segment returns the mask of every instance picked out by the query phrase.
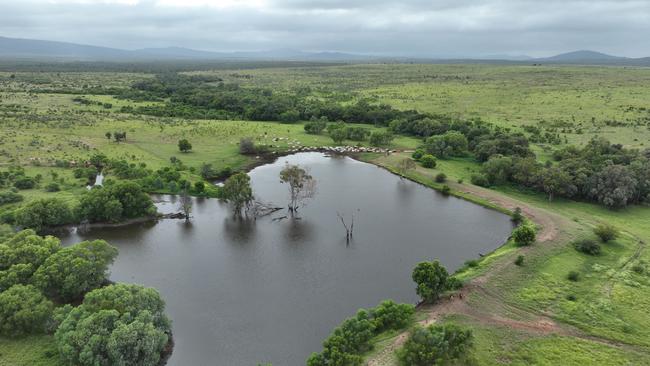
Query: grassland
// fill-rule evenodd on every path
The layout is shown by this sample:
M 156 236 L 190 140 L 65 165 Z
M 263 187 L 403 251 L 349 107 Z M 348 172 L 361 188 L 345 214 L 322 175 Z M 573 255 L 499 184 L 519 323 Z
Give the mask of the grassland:
M 436 189 L 442 185 L 433 181 L 436 173 L 445 172 L 452 193 L 484 205 L 504 209 L 519 207 L 540 227 L 540 242 L 528 248 L 516 248 L 511 242 L 481 259 L 477 267 L 466 268 L 459 276 L 469 284 L 463 304 L 451 303 L 444 312 L 435 307 L 420 309 L 418 319 L 461 323 L 474 329 L 475 346 L 469 358 L 474 365 L 650 365 L 650 257 L 646 244 L 650 239 L 650 207 L 635 206 L 614 212 L 590 203 L 556 200 L 550 202 L 540 194 L 501 185 L 490 190 L 470 185 L 470 176 L 481 168 L 472 158 L 439 159 L 437 169 L 416 168 L 408 177 Z M 569 144 L 582 144 L 597 135 L 629 147 L 646 148 L 650 137 L 650 69 L 636 68 L 461 65 L 350 65 L 346 66 L 197 71 L 189 73 L 213 74 L 246 87 L 261 87 L 277 90 L 307 90 L 316 98 L 330 98 L 346 104 L 363 97 L 397 107 L 469 118 L 480 118 L 515 130 L 531 126 L 555 129 L 563 137 L 560 145 L 537 144 L 533 147 L 541 161 L 548 158 L 553 149 Z M 238 139 L 249 136 L 279 152 L 298 146 L 332 145 L 330 137 L 305 134 L 302 124 L 282 124 L 267 122 L 196 120 L 136 116 L 117 112 L 119 107 L 147 103 L 117 99 L 108 92 L 110 88 L 122 88 L 152 75 L 129 73 L 108 73 L 0 72 L 0 167 L 19 164 L 31 175 L 42 174 L 41 188 L 51 179 L 51 170 L 67 179 L 63 192 L 49 193 L 40 188 L 23 192 L 28 199 L 56 195 L 72 200 L 83 191 L 85 182 L 74 178 L 70 169 L 52 167 L 55 160 L 82 161 L 95 152 L 157 168 L 167 166 L 172 155 L 195 169 L 207 162 L 219 169 L 228 166 L 239 169 L 255 162 L 256 158 L 238 154 Z M 46 336 L 17 339 L 0 338 L 0 365 L 49 365 L 52 340 Z M 602 222 L 612 223 L 624 233 L 620 239 L 604 246 L 602 256 L 590 257 L 573 250 L 572 240 L 590 236 L 593 227 Z M 396 365 L 391 346 L 399 334 L 388 334 L 378 338 L 376 348 L 367 358 L 376 365 Z M 367 160 L 392 170 L 407 152 L 387 156 L 363 156 Z M 392 147 L 407 150 L 418 146 L 419 140 L 399 136 Z M 106 139 L 105 132 L 127 131 L 128 141 L 119 143 Z M 188 138 L 194 147 L 191 153 L 179 153 L 176 143 L 180 138 Z M 99 103 L 90 105 L 75 103 L 73 98 L 80 96 Z M 579 271 L 580 281 L 567 280 L 568 271 Z M 516 266 L 513 262 L 518 255 L 525 255 L 524 266 Z M 197 173 L 187 172 L 191 181 L 200 179 Z

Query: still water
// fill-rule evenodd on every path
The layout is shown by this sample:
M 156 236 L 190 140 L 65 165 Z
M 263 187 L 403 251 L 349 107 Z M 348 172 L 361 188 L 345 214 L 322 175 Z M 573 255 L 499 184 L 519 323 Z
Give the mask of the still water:
M 399 178 L 377 167 L 345 157 L 328 157 L 320 153 L 302 153 L 284 157 L 273 163 L 255 168 L 250 174 L 255 195 L 262 200 L 286 207 L 289 187 L 280 183 L 278 174 L 286 162 L 304 165 L 318 182 L 318 193 L 300 212 L 300 220 L 272 220 L 286 215 L 286 209 L 254 221 L 234 220 L 227 206 L 215 199 L 195 199 L 192 222 L 188 225 L 182 220 L 169 220 L 118 228 L 96 229 L 86 233 L 71 233 L 62 240 L 69 243 L 98 238 L 106 240 L 118 247 L 120 253 L 111 270 L 111 280 L 141 284 L 157 288 L 165 299 L 168 313 L 173 322 L 175 347 L 168 365 L 179 366 L 202 365 L 251 366 L 267 362 L 277 366 L 301 366 L 310 353 L 320 350 L 322 342 L 336 325 L 362 307 L 369 307 L 389 298 L 399 302 L 415 303 L 417 299 L 410 276 L 412 268 L 420 261 L 438 259 L 452 272 L 466 260 L 494 250 L 505 240 L 512 228 L 508 216 L 452 197 L 447 197 L 417 184 Z M 348 245 L 337 212 L 355 218 L 353 239 Z M 174 196 L 157 196 L 161 212 L 179 211 Z

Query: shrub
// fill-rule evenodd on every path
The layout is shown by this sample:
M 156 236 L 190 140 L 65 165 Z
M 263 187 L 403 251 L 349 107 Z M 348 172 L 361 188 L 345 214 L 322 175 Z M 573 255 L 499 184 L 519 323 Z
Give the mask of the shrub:
M 44 332 L 46 323 L 52 314 L 53 304 L 42 295 L 34 286 L 17 284 L 13 286 L 5 291 L 0 293 L 0 334 L 12 336 Z
M 50 182 L 45 188 L 46 191 L 49 192 L 57 192 L 61 190 L 59 184 L 55 182 Z
M 36 180 L 34 178 L 25 176 L 21 176 L 14 181 L 14 187 L 21 190 L 32 189 L 34 188 L 36 184 Z
M 22 195 L 15 192 L 9 191 L 3 191 L 5 192 L 0 192 L 0 205 L 15 203 L 23 201 L 24 197 Z
M 433 155 L 427 154 L 421 156 L 420 161 L 423 167 L 432 169 L 436 167 L 437 163 L 436 159 Z
M 520 207 L 516 207 L 512 215 L 512 216 L 511 220 L 516 224 L 523 222 L 524 218 L 522 211 Z
M 398 304 L 390 300 L 386 300 L 376 307 L 370 310 L 370 313 L 374 327 L 375 332 L 379 333 L 380 332 L 391 329 L 400 329 L 406 327 L 412 319 L 415 312 L 415 307 L 410 304 Z
M 253 139 L 249 137 L 245 137 L 245 138 L 240 139 L 239 148 L 240 154 L 245 155 L 251 155 L 256 153 L 257 149 L 254 142 L 253 143 Z
M 62 249 L 48 257 L 43 264 L 35 272 L 33 278 L 34 284 L 47 294 L 53 297 L 67 301 L 75 300 L 91 290 L 97 288 L 106 281 L 108 268 L 117 255 L 117 249 L 102 240 L 82 242 Z
M 518 255 L 514 263 L 514 264 L 518 266 L 522 266 L 524 263 L 525 257 L 522 255 Z
M 307 122 L 304 126 L 305 133 L 312 134 L 319 135 L 327 126 L 327 122 L 324 120 L 320 120 L 319 118 L 319 120 Z
M 600 224 L 593 229 L 594 233 L 599 237 L 602 242 L 606 243 L 610 241 L 615 240 L 619 235 L 619 231 L 613 226 L 609 224 Z
M 580 276 L 579 272 L 575 271 L 570 271 L 567 276 L 567 279 L 571 281 L 575 282 L 579 281 Z
M 69 364 L 85 366 L 104 365 L 116 365 L 129 366 L 133 365 L 154 366 L 160 362 L 161 353 L 169 341 L 170 323 L 164 313 L 164 304 L 158 292 L 152 289 L 134 285 L 117 284 L 98 289 L 88 293 L 82 304 L 69 312 L 55 333 L 55 338 L 63 361 Z
M 31 228 L 37 231 L 40 231 L 45 228 L 67 224 L 73 222 L 74 216 L 71 209 L 67 203 L 57 198 L 46 198 L 44 199 L 36 200 L 29 203 L 17 211 L 15 219 L 17 225 L 26 228 Z
M 435 182 L 439 183 L 443 183 L 446 182 L 447 177 L 446 174 L 442 173 L 438 173 L 435 178 Z
M 205 190 L 205 183 L 202 181 L 198 181 L 194 183 L 194 192 L 200 194 L 204 192 Z
M 443 185 L 441 189 L 441 193 L 444 195 L 449 195 L 451 192 L 451 188 L 447 185 Z
M 429 302 L 436 301 L 441 293 L 448 289 L 448 285 L 447 282 L 449 275 L 446 269 L 437 261 L 431 262 L 421 262 L 413 269 L 412 278 L 417 285 L 416 292 L 424 301 Z
M 601 251 L 600 245 L 593 240 L 589 239 L 584 239 L 573 242 L 573 245 L 575 249 L 583 253 L 590 255 L 599 255 Z
M 413 331 L 401 350 L 397 352 L 398 359 L 402 365 L 409 366 L 422 366 L 443 365 L 463 358 L 471 346 L 473 337 L 471 330 L 467 329 L 463 329 L 453 324 L 445 325 L 432 325 L 426 328 L 418 327 Z
M 417 148 L 412 154 L 412 158 L 417 161 L 418 161 L 423 157 L 425 153 L 423 149 Z
M 472 268 L 477 267 L 479 264 L 478 260 L 474 259 L 470 260 L 465 261 L 465 266 Z
M 523 225 L 516 228 L 513 232 L 512 237 L 514 241 L 517 246 L 526 246 L 530 245 L 534 243 L 536 238 L 536 234 L 535 230 L 532 226 L 528 225 Z
M 576 296 L 573 294 L 568 294 L 566 297 L 567 300 L 572 301 L 572 302 L 577 300 Z
M 473 174 L 470 180 L 472 184 L 483 187 L 488 187 L 490 186 L 489 181 L 485 175 L 481 174 Z
M 637 263 L 633 265 L 632 268 L 633 271 L 638 274 L 642 274 L 644 273 L 646 269 L 644 265 L 641 263 Z

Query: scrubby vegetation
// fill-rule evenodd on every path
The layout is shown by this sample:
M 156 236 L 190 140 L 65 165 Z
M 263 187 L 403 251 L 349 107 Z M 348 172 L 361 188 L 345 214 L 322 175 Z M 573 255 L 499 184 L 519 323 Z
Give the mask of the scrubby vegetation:
M 308 366 L 344 365 L 348 366 L 361 365 L 363 359 L 360 354 L 372 349 L 372 338 L 385 331 L 402 329 L 411 323 L 415 311 L 414 306 L 407 304 L 397 304 L 392 301 L 388 300 L 374 308 L 358 311 L 355 317 L 347 319 L 339 326 L 333 332 L 323 343 L 324 351 L 312 354 L 307 361 Z

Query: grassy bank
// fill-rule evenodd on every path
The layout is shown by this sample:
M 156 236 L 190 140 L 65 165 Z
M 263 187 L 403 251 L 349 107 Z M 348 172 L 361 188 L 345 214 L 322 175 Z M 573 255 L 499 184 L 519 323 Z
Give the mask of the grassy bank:
M 408 177 L 433 188 L 440 188 L 432 179 L 440 172 L 447 174 L 452 193 L 505 208 L 522 207 L 540 224 L 540 230 L 553 229 L 545 239 L 528 248 L 520 248 L 507 244 L 482 259 L 476 267 L 466 269 L 458 275 L 471 285 L 478 281 L 481 291 L 470 292 L 467 304 L 470 310 L 454 315 L 453 311 L 443 317 L 443 321 L 458 322 L 475 329 L 475 347 L 472 356 L 475 365 L 522 364 L 554 365 L 560 360 L 571 365 L 599 363 L 605 365 L 641 364 L 650 358 L 649 306 L 650 280 L 647 267 L 650 260 L 645 243 L 650 237 L 650 208 L 637 206 L 619 211 L 608 210 L 594 204 L 560 200 L 551 202 L 539 194 L 507 187 L 495 187 L 491 191 L 457 181 L 476 168 L 464 160 L 441 161 L 436 169 L 419 168 Z M 592 232 L 594 226 L 605 221 L 615 225 L 622 231 L 621 237 L 613 242 L 602 245 L 602 255 L 591 256 L 576 252 L 571 243 L 574 239 L 595 237 Z M 392 170 L 403 156 L 398 155 L 387 157 L 374 157 L 373 162 Z M 547 332 L 540 331 L 534 323 L 547 318 L 556 325 Z M 525 255 L 524 266 L 515 266 L 514 259 L 519 255 Z M 574 282 L 567 278 L 570 271 L 579 273 L 579 280 Z M 393 358 L 384 365 L 397 365 Z

